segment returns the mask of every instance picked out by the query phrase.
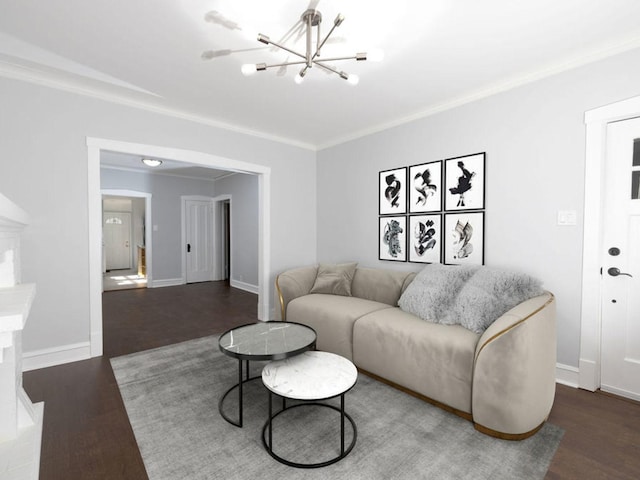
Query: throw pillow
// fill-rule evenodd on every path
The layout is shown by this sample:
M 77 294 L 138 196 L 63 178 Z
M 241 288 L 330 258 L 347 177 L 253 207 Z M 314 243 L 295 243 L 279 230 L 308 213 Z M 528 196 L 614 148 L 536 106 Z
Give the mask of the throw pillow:
M 544 291 L 540 280 L 523 273 L 488 267 L 484 267 L 476 271 L 462 287 L 458 294 L 451 315 L 464 327 L 476 333 L 481 334 L 498 318 L 512 308 L 526 300 L 541 295 Z
M 398 304 L 402 310 L 415 315 L 424 320 L 435 323 L 452 324 L 459 323 L 450 314 L 453 308 L 457 293 L 463 285 L 474 273 L 480 266 L 459 266 L 436 264 L 429 264 L 422 270 L 408 286 L 400 297 Z
M 351 296 L 351 285 L 357 265 L 357 263 L 347 263 L 345 264 L 320 264 L 315 282 L 310 293 L 335 294 L 333 295 Z

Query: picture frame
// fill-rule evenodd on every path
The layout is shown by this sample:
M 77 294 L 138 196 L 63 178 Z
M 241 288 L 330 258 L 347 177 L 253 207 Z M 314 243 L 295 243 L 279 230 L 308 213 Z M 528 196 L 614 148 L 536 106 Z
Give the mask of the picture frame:
M 392 215 L 405 214 L 407 211 L 407 167 L 403 167 L 390 170 L 379 171 L 379 215 Z
M 451 158 L 445 160 L 445 175 L 444 202 L 446 211 L 475 210 L 480 210 L 485 208 L 485 172 L 486 154 L 483 152 L 464 156 Z
M 443 160 L 436 161 L 415 165 L 409 167 L 409 177 L 407 181 L 407 186 L 409 193 L 409 213 L 416 213 L 437 212 L 442 211 L 442 196 Z
M 407 257 L 406 248 L 407 243 L 406 240 L 407 231 L 406 226 L 407 216 L 384 216 L 379 218 L 378 240 L 379 250 L 379 260 L 406 262 Z
M 446 213 L 444 221 L 444 264 L 462 264 L 484 265 L 484 232 L 485 212 L 465 212 L 463 213 Z
M 441 263 L 442 259 L 442 214 L 433 214 L 431 215 L 415 215 L 409 216 L 409 224 L 407 234 L 408 241 L 407 249 L 409 257 L 409 262 L 416 263 Z

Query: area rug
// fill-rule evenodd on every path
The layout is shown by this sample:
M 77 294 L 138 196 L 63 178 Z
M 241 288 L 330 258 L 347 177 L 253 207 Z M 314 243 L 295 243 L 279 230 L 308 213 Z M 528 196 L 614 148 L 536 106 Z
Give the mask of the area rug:
M 543 479 L 564 431 L 548 422 L 533 438 L 517 442 L 494 439 L 476 431 L 471 423 L 364 375 L 360 375 L 357 383 L 345 398 L 345 408 L 357 425 L 357 441 L 351 453 L 338 463 L 319 469 L 302 469 L 285 466 L 272 458 L 264 449 L 261 437 L 268 410 L 268 396 L 260 380 L 250 381 L 245 388 L 243 429 L 232 426 L 220 417 L 217 400 L 237 379 L 237 361 L 219 352 L 216 336 L 212 336 L 112 359 L 111 363 L 150 480 L 205 479 L 328 479 Z M 339 414 L 331 409 L 308 406 L 290 410 L 273 421 L 274 452 L 297 462 L 323 461 L 339 453 Z M 223 406 L 228 416 L 237 416 L 237 395 L 230 395 Z M 252 363 L 252 375 L 259 375 L 262 363 Z M 353 431 L 347 426 L 346 445 L 351 442 Z

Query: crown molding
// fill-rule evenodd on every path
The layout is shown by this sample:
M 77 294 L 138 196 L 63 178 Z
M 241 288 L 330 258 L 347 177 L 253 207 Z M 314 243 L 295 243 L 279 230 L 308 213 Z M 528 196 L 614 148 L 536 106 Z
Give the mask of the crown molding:
M 316 151 L 316 146 L 311 144 L 250 129 L 202 116 L 193 114 L 183 111 L 162 106 L 149 101 L 144 101 L 109 92 L 99 88 L 83 85 L 78 81 L 57 78 L 35 69 L 7 62 L 0 59 L 0 77 L 8 78 L 34 84 L 75 94 L 94 98 L 104 101 L 147 111 L 161 115 L 167 116 L 254 137 L 300 148 L 307 150 Z
M 543 68 L 521 75 L 513 77 L 503 82 L 498 83 L 486 88 L 477 90 L 442 103 L 434 105 L 422 111 L 388 122 L 380 124 L 361 130 L 350 135 L 337 138 L 329 142 L 317 146 L 318 151 L 326 149 L 392 128 L 431 116 L 522 86 L 592 63 L 629 51 L 640 48 L 640 36 L 634 36 L 624 41 L 609 45 Z
M 131 98 L 96 87 L 83 85 L 78 81 L 56 78 L 36 69 L 0 60 L 0 76 L 43 86 L 147 111 L 254 137 L 317 152 L 389 129 L 431 116 L 549 77 L 635 49 L 640 48 L 640 36 L 636 35 L 624 40 L 609 44 L 523 75 L 516 76 L 486 88 L 476 90 L 430 107 L 412 114 L 366 128 L 345 136 L 336 137 L 330 141 L 317 145 L 249 129 L 203 116 L 193 114 L 177 109 L 168 108 L 151 102 Z

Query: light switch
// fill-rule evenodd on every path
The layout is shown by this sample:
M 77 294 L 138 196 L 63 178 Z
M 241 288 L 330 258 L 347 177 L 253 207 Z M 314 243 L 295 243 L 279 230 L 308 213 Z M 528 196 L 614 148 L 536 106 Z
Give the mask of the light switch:
M 557 218 L 557 225 L 562 226 L 575 226 L 577 223 L 577 214 L 575 210 L 564 210 L 558 211 Z
M 153 231 L 156 232 L 158 231 L 158 225 L 153 225 Z

